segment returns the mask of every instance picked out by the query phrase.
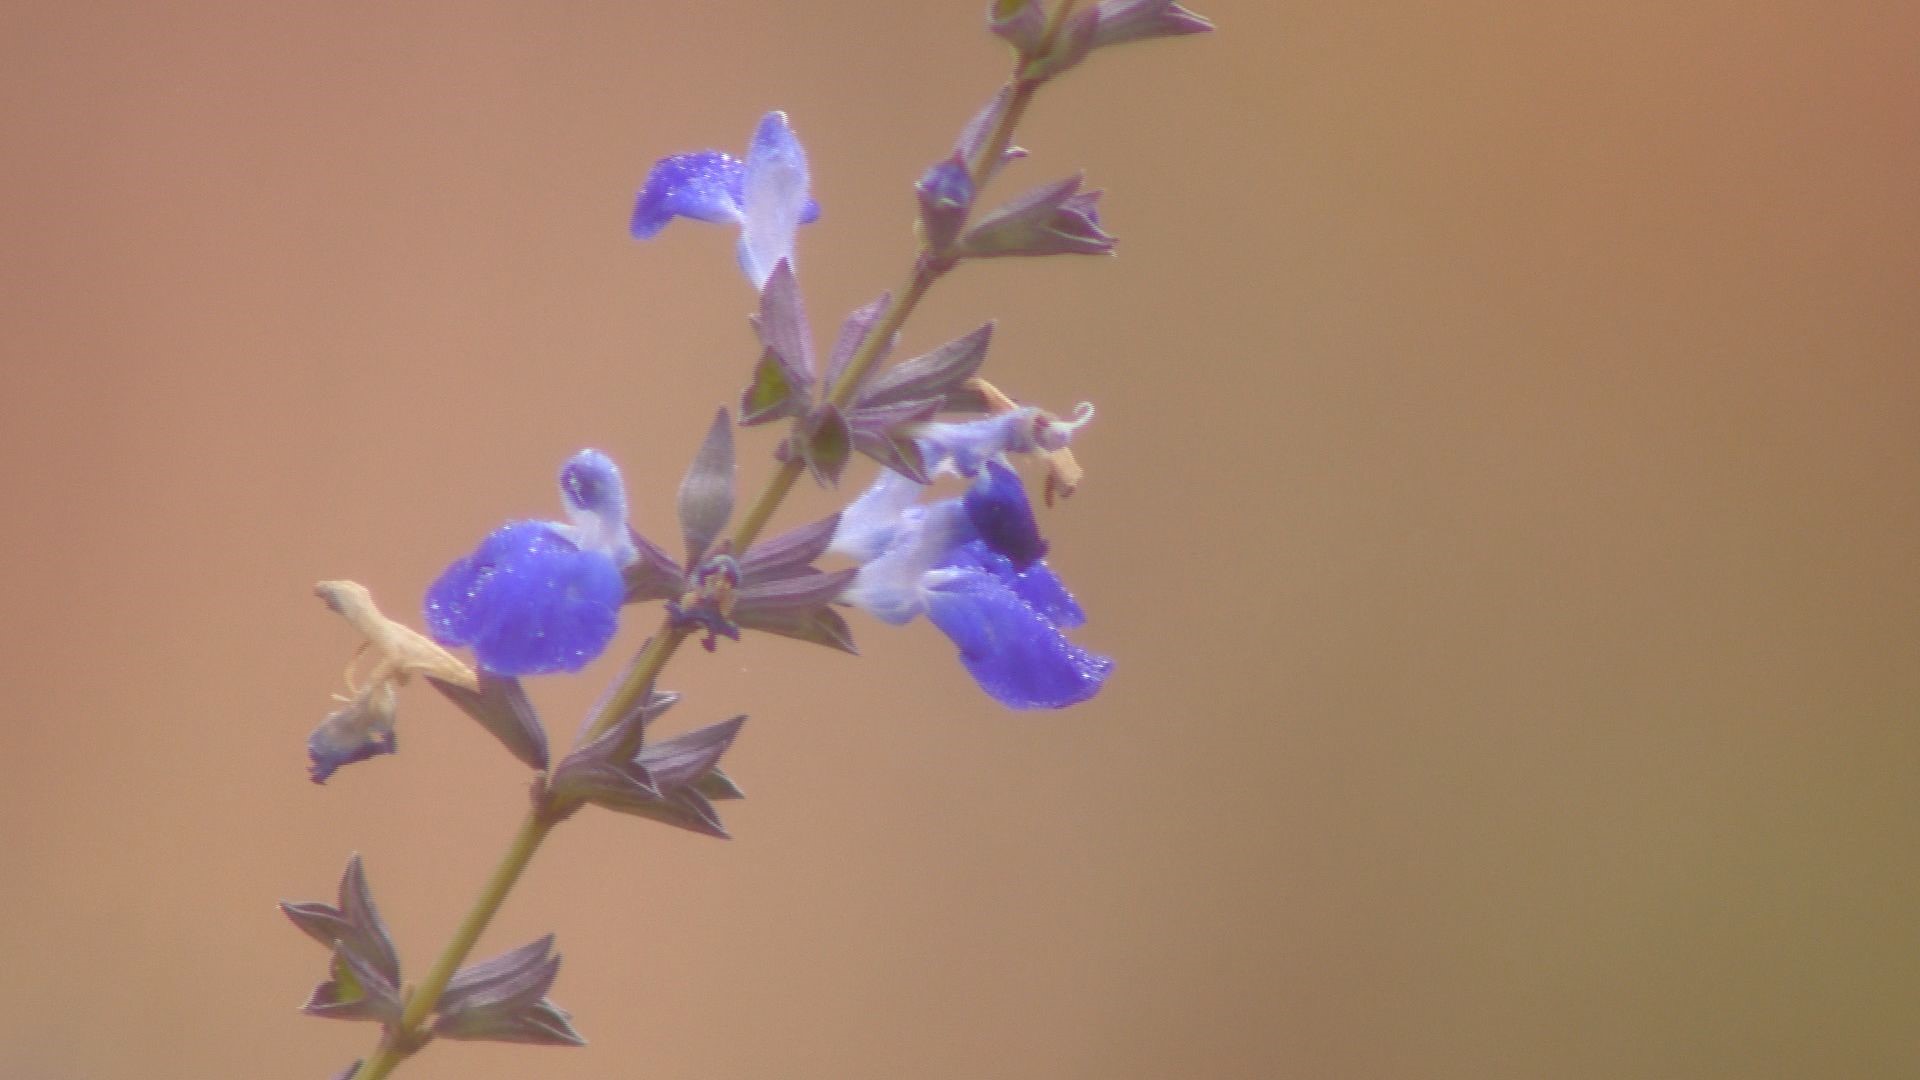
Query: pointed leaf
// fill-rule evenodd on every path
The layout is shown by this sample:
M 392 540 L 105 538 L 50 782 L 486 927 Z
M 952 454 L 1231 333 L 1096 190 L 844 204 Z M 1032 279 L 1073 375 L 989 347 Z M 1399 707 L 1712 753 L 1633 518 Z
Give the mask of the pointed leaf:
M 909 438 L 872 434 L 856 428 L 854 432 L 854 446 L 860 452 L 872 458 L 882 465 L 922 485 L 932 483 L 923 454 L 915 441 Z
M 628 803 L 658 801 L 663 797 L 659 786 L 646 767 L 633 757 L 631 747 L 639 743 L 646 722 L 659 713 L 643 707 L 629 712 L 600 735 L 571 752 L 553 772 L 548 783 L 549 792 L 559 797 L 574 798 L 617 809 Z
M 332 966 L 332 978 L 318 985 L 302 1008 L 303 1013 L 320 1018 L 375 1021 L 391 1026 L 399 1020 L 401 1010 L 397 987 L 385 979 L 383 974 L 342 942 L 335 945 Z
M 803 399 L 811 394 L 814 374 L 810 333 L 799 288 L 791 266 L 785 259 L 774 266 L 762 291 L 757 329 L 764 344 L 773 355 L 782 369 L 791 393 Z
M 734 617 L 743 627 L 750 626 L 752 618 L 763 613 L 796 614 L 830 603 L 838 597 L 858 573 L 858 567 L 827 572 L 808 570 L 782 578 L 772 579 L 739 589 L 735 597 Z
M 865 341 L 875 324 L 891 302 L 891 293 L 883 293 L 880 297 L 850 314 L 843 323 L 829 358 L 826 386 L 836 387 L 847 364 Z M 897 339 L 896 333 L 877 346 L 877 354 L 873 362 L 875 366 L 883 362 Z
M 730 516 L 733 507 L 734 451 L 729 416 L 724 408 L 716 416 L 680 487 L 678 508 L 688 555 L 685 566 L 698 566 Z
M 356 853 L 350 857 L 338 887 L 338 907 L 316 902 L 299 903 L 281 902 L 280 908 L 298 928 L 330 950 L 341 944 L 382 976 L 389 985 L 397 986 L 400 981 L 400 965 L 391 938 L 374 904 L 360 856 Z
M 625 589 L 623 605 L 650 600 L 677 598 L 686 591 L 683 572 L 680 567 L 665 551 L 637 532 L 630 530 L 630 537 L 636 549 L 636 558 L 622 570 Z
M 894 366 L 878 375 L 863 392 L 859 400 L 862 406 L 878 406 L 919 399 L 940 398 L 960 386 L 977 371 L 984 360 L 995 324 L 988 322 L 970 333 L 940 346 L 926 354 Z
M 754 544 L 739 560 L 742 588 L 772 578 L 789 576 L 794 572 L 807 567 L 823 555 L 831 542 L 840 519 L 838 512 L 818 521 L 792 529 L 774 538 Z
M 857 656 L 858 652 L 845 619 L 832 607 L 819 607 L 810 611 L 798 613 L 763 610 L 752 613 L 751 617 L 736 620 L 741 627 L 828 647 Z
M 851 435 L 844 417 L 836 407 L 829 403 L 823 405 L 809 420 L 806 440 L 802 447 L 804 461 L 815 481 L 822 487 L 836 487 L 851 452 Z
M 723 754 L 730 748 L 747 718 L 743 715 L 648 745 L 641 751 L 638 760 L 654 778 L 660 790 L 670 794 L 694 784 L 703 775 L 715 766 Z
M 692 785 L 693 789 L 713 801 L 745 799 L 745 792 L 717 765 L 710 769 Z
M 752 382 L 742 393 L 740 405 L 742 426 L 753 426 L 795 413 L 803 403 L 795 393 L 793 384 L 772 349 L 766 349 L 754 369 Z
M 480 688 L 477 692 L 430 677 L 433 686 L 501 741 L 516 758 L 531 768 L 544 771 L 549 763 L 547 738 L 544 728 L 517 678 L 497 675 L 483 670 L 478 675 Z
M 550 935 L 509 952 L 461 970 L 448 984 L 433 1025 L 434 1035 L 461 1040 L 481 1040 L 556 1045 L 581 1045 L 585 1042 L 571 1027 L 568 1014 L 545 998 L 557 974 L 560 957 L 550 953 L 554 938 Z

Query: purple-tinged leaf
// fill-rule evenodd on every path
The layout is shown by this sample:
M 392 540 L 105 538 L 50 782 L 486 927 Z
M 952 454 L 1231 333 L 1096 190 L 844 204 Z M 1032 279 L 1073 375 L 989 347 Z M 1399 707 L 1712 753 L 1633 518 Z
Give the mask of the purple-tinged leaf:
M 850 314 L 843 323 L 829 357 L 825 384 L 830 388 L 837 385 L 848 363 L 864 343 L 882 314 L 891 303 L 891 293 L 883 293 L 880 297 Z M 892 334 L 877 346 L 873 366 L 883 362 L 897 341 L 897 334 Z
M 1058 30 L 1045 54 L 1030 58 L 1020 72 L 1022 78 L 1028 80 L 1044 80 L 1057 77 L 1080 63 L 1092 49 L 1099 21 L 1098 10 L 1089 9 L 1077 12 Z
M 921 237 L 927 250 L 937 255 L 946 251 L 964 225 L 972 206 L 975 192 L 965 161 L 958 153 L 929 167 L 916 184 L 916 193 L 920 208 Z
M 757 330 L 765 346 L 777 359 L 788 386 L 789 394 L 804 400 L 812 393 L 814 366 L 810 332 L 799 287 L 790 263 L 783 259 L 775 264 L 761 293 Z
M 811 415 L 804 426 L 804 440 L 801 444 L 803 460 L 816 483 L 823 487 L 833 487 L 837 485 L 851 452 L 851 435 L 846 421 L 839 409 L 830 403 L 825 403 Z
M 584 1041 L 571 1026 L 569 1015 L 546 999 L 557 974 L 560 956 L 550 953 L 554 938 L 550 935 L 503 955 L 460 970 L 447 985 L 432 1028 L 434 1035 L 460 1040 L 482 1040 L 545 1045 L 584 1045 Z
M 756 543 L 738 560 L 743 589 L 767 580 L 789 576 L 806 568 L 824 554 L 839 523 L 840 515 L 836 513 L 809 524 L 797 527 L 771 539 Z
M 741 626 L 750 628 L 758 615 L 799 613 L 833 602 L 857 574 L 857 567 L 832 571 L 807 570 L 795 575 L 766 581 L 739 589 L 735 599 L 734 618 Z
M 789 638 L 834 649 L 853 655 L 859 655 L 848 625 L 838 611 L 824 606 L 807 611 L 787 612 L 764 609 L 753 612 L 737 622 L 743 628 Z
M 963 160 L 972 163 L 983 150 L 986 142 L 1003 117 L 1010 97 L 1009 89 L 1003 86 L 993 99 L 973 116 L 965 126 L 955 144 L 955 153 Z M 981 175 L 976 178 L 976 187 L 983 187 L 1004 163 L 1026 156 L 1026 151 L 1017 147 L 1009 147 L 1002 152 L 998 161 L 984 163 Z
M 687 550 L 686 567 L 697 566 L 703 559 L 709 547 L 725 525 L 732 512 L 735 463 L 730 421 L 726 409 L 720 409 L 679 488 L 678 511 Z
M 1159 37 L 1191 34 L 1211 31 L 1215 27 L 1209 20 L 1171 0 L 1101 0 L 1095 10 L 1098 20 L 1092 44 L 1096 48 Z
M 656 742 L 642 749 L 637 759 L 655 779 L 656 785 L 663 793 L 672 793 L 693 785 L 716 764 L 733 743 L 747 718 L 743 715 Z
M 579 799 L 615 809 L 624 809 L 627 804 L 657 802 L 663 797 L 657 782 L 648 769 L 636 760 L 630 747 L 637 743 L 647 720 L 643 710 L 631 712 L 600 735 L 571 752 L 552 773 L 548 786 L 551 793 L 559 797 Z
M 772 349 L 764 349 L 761 359 L 756 363 L 749 386 L 742 391 L 740 405 L 742 426 L 753 426 L 798 413 L 805 405 L 804 399 L 796 393 L 785 369 Z
M 736 800 L 745 798 L 745 792 L 717 765 L 711 768 L 692 785 L 692 789 L 712 801 Z
M 939 400 L 971 378 L 983 363 L 996 324 L 990 321 L 964 336 L 944 344 L 923 355 L 903 362 L 880 373 L 861 393 L 859 402 L 862 409 L 925 399 Z
M 923 486 L 932 482 L 923 454 L 912 438 L 869 432 L 857 426 L 853 433 L 855 449 L 872 458 L 880 464 Z
M 366 959 L 350 949 L 345 942 L 337 942 L 334 947 L 331 969 L 332 977 L 315 988 L 302 1009 L 306 1014 L 320 1018 L 351 1020 L 372 1020 L 387 1026 L 397 1024 L 401 1011 L 398 988 Z
M 400 983 L 400 965 L 391 938 L 375 906 L 360 856 L 356 853 L 350 856 L 337 890 L 337 907 L 318 902 L 280 902 L 280 908 L 299 929 L 330 950 L 340 943 L 382 975 L 388 984 L 396 986 Z
M 1096 206 L 1100 191 L 1080 192 L 1082 178 L 1079 174 L 1029 192 L 987 215 L 960 240 L 959 253 L 969 258 L 1066 254 L 1110 254 L 1116 239 L 1100 227 Z
M 531 768 L 543 770 L 549 765 L 547 738 L 543 726 L 517 678 L 481 671 L 479 675 L 479 692 L 429 677 L 433 686 L 495 736 L 519 760 Z
M 630 530 L 630 535 L 636 550 L 636 558 L 625 567 L 623 574 L 625 589 L 623 605 L 651 600 L 676 598 L 686 591 L 683 570 L 667 553 L 642 535 Z
M 1043 7 L 1035 0 L 992 0 L 987 10 L 987 25 L 990 32 L 1004 39 L 1023 56 L 1029 56 L 1036 51 L 1044 39 L 1047 17 Z

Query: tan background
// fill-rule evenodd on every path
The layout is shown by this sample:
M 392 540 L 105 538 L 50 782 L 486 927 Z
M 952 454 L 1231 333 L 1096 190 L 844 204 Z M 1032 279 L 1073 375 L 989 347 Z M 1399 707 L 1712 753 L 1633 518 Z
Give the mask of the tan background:
M 1919 1074 L 1920 484 L 1920 122 L 1913 8 L 1899 4 L 1210 3 L 1221 34 L 1102 56 L 1040 102 L 1016 183 L 1087 167 L 1124 257 L 967 269 L 914 319 L 908 349 L 1001 318 L 990 370 L 1017 394 L 1057 408 L 1096 399 L 1084 496 L 1048 519 L 1058 566 L 1094 614 L 1081 639 L 1118 657 L 1118 674 L 1095 704 L 1054 716 L 1003 713 L 972 687 L 933 628 L 857 624 L 864 660 L 764 639 L 675 663 L 679 725 L 753 713 L 731 765 L 752 798 L 729 808 L 730 845 L 601 815 L 560 832 L 485 944 L 488 954 L 554 929 L 567 960 L 555 995 L 593 1042 L 584 1050 L 439 1045 L 401 1073 L 410 1077 L 1887 1077 Z M 327 707 L 351 637 L 307 592 L 315 578 L 354 576 L 402 615 L 437 569 L 505 517 L 552 514 L 551 474 L 567 452 L 594 444 L 626 463 L 642 528 L 668 541 L 670 492 L 708 414 L 737 387 L 751 353 L 729 233 L 680 225 L 644 247 L 624 235 L 632 190 L 657 155 L 743 143 L 762 110 L 786 107 L 809 146 L 827 219 L 804 235 L 803 272 L 819 333 L 905 269 L 909 184 L 1001 74 L 972 4 L 11 4 L 0 15 L 0 343 L 6 360 L 0 824 L 0 1076 L 30 1078 L 323 1077 L 370 1046 L 372 1029 L 296 1015 L 323 957 L 273 911 L 276 898 L 327 898 L 346 854 L 359 849 L 411 970 L 423 971 L 513 828 L 525 772 L 432 694 L 405 695 L 402 754 L 307 785 L 301 741 Z M 534 689 L 562 743 L 618 658 Z

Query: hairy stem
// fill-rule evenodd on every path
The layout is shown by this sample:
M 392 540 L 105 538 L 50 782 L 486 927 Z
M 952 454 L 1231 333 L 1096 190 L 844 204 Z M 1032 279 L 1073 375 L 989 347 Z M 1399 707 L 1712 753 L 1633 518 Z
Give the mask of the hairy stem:
M 464 963 L 549 834 L 574 808 L 543 799 L 530 811 L 475 902 L 422 981 L 408 997 L 399 1029 L 383 1041 L 352 1080 L 382 1080 L 431 1039 L 425 1027 L 452 977 Z M 883 346 L 897 333 L 935 281 L 953 264 L 948 254 L 921 247 L 908 280 L 890 302 L 828 392 L 827 401 L 839 407 L 847 404 L 881 357 Z M 653 690 L 661 671 L 690 633 L 666 617 L 622 676 L 616 690 L 608 695 L 588 730 L 587 739 L 600 735 Z M 1008 99 L 995 124 L 966 166 L 976 189 L 982 188 L 1010 144 L 1013 132 L 1042 81 L 1016 75 L 1004 91 Z M 731 536 L 733 551 L 744 553 L 765 528 L 794 487 L 804 467 L 797 458 L 783 463 L 740 519 Z

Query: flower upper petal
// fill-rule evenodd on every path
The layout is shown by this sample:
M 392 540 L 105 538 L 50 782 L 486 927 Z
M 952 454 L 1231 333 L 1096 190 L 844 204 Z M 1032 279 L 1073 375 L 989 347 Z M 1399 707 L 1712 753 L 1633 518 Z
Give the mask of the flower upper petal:
M 1040 532 L 1020 477 L 1011 467 L 997 460 L 989 460 L 984 464 L 975 482 L 964 495 L 963 502 L 969 520 L 979 537 L 993 549 L 1011 560 L 1014 568 L 1023 570 L 1045 556 L 1048 546 Z
M 637 199 L 629 227 L 635 239 L 648 239 L 658 234 L 676 215 L 715 223 L 742 222 L 741 188 L 745 165 L 740 160 L 719 151 L 702 151 L 662 158 L 653 167 Z
M 1082 650 L 1064 637 L 1059 628 L 994 575 L 980 570 L 948 569 L 927 574 L 925 593 L 928 617 L 957 645 L 963 664 L 983 690 L 1002 704 L 1015 709 L 1060 708 L 1084 701 L 1096 694 L 1112 670 L 1112 659 Z
M 796 232 L 811 202 L 809 195 L 809 173 L 805 151 L 787 123 L 785 114 L 777 111 L 766 114 L 757 128 L 745 162 L 739 190 L 742 231 L 738 248 L 741 267 L 758 288 L 763 287 L 774 266 L 783 259 L 793 265 Z

